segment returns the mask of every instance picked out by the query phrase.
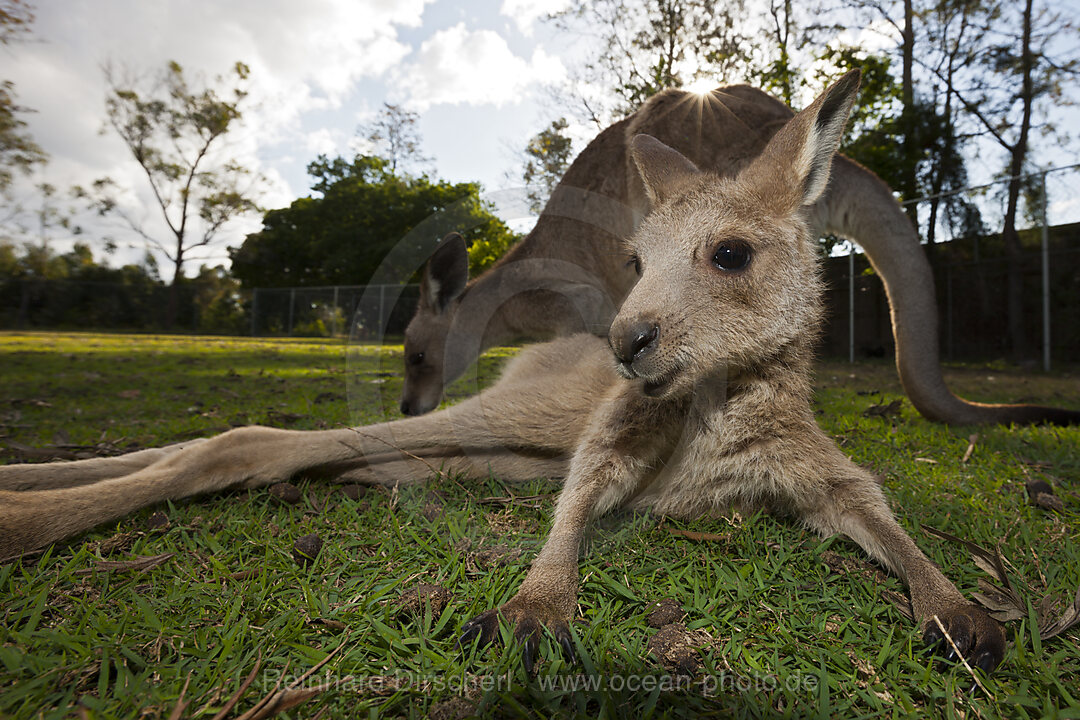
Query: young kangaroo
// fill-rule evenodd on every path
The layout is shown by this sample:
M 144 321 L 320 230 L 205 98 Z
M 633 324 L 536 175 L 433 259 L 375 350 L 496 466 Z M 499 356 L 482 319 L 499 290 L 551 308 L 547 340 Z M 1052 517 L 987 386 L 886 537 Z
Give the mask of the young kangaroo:
M 858 73 L 848 74 L 776 134 L 764 151 L 734 179 L 703 173 L 678 152 L 646 134 L 633 138 L 631 151 L 655 209 L 629 242 L 640 276 L 612 324 L 608 341 L 584 333 L 523 350 L 491 389 L 439 413 L 360 428 L 302 432 L 256 427 L 237 429 L 211 439 L 108 459 L 0 468 L 0 558 L 42 546 L 154 502 L 232 487 L 254 487 L 287 479 L 299 473 L 321 473 L 343 480 L 389 484 L 424 481 L 435 468 L 482 478 L 492 472 L 505 480 L 566 476 L 549 536 L 517 594 L 502 607 L 488 611 L 462 625 L 461 642 L 492 642 L 501 616 L 511 623 L 531 669 L 542 626 L 551 629 L 565 650 L 572 652 L 568 624 L 576 608 L 579 545 L 588 520 L 616 506 L 651 509 L 687 518 L 737 505 L 766 507 L 795 517 L 823 534 L 844 533 L 907 583 L 914 611 L 923 621 L 927 642 L 941 642 L 935 616 L 971 663 L 989 671 L 1001 661 L 1005 646 L 1002 627 L 964 598 L 919 549 L 893 517 L 875 478 L 851 462 L 817 426 L 811 405 L 810 363 L 821 308 L 816 247 L 806 216 L 828 182 L 831 160 L 858 87 Z
M 823 534 L 844 533 L 906 581 L 915 613 L 924 620 L 927 640 L 942 639 L 932 618 L 937 616 L 961 650 L 986 671 L 1001 661 L 1005 640 L 998 624 L 964 598 L 915 545 L 893 517 L 873 476 L 850 461 L 816 425 L 811 404 L 810 363 L 819 320 L 821 287 L 816 268 L 816 238 L 809 232 L 807 212 L 826 187 L 831 163 L 858 86 L 858 73 L 849 73 L 777 133 L 761 155 L 733 180 L 703 173 L 681 154 L 646 134 L 634 137 L 630 148 L 655 209 L 629 242 L 640 276 L 611 326 L 609 340 L 622 381 L 613 382 L 595 411 L 573 457 L 549 537 L 517 594 L 501 608 L 484 613 L 463 626 L 462 641 L 494 639 L 500 615 L 508 619 L 522 645 L 525 666 L 532 666 L 539 626 L 546 626 L 569 649 L 568 624 L 576 608 L 578 547 L 587 521 L 616 505 L 647 506 L 661 513 L 685 516 L 738 504 L 760 505 L 791 514 Z

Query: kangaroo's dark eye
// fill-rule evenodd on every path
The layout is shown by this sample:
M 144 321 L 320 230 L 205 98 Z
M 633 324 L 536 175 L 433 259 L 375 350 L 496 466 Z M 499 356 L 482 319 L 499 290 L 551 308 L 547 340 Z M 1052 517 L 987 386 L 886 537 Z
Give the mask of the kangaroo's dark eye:
M 416 366 L 421 364 L 424 359 L 424 353 L 422 352 L 411 353 L 407 358 L 407 363 L 412 366 Z
M 637 255 L 633 255 L 627 263 L 627 266 L 633 266 L 635 271 L 638 276 L 640 276 L 642 272 L 642 267 L 640 259 Z
M 744 242 L 737 240 L 727 240 L 720 243 L 715 250 L 712 261 L 718 268 L 728 271 L 736 271 L 741 270 L 749 264 L 751 257 L 750 247 Z

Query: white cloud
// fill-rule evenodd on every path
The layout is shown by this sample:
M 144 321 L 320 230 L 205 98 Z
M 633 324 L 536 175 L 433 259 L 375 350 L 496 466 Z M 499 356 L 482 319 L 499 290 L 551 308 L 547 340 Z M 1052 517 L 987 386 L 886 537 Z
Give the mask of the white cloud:
M 500 13 L 513 19 L 519 31 L 526 36 L 531 36 L 533 25 L 535 21 L 566 9 L 569 5 L 569 0 L 503 0 Z
M 565 68 L 560 60 L 547 54 L 539 46 L 528 60 L 515 55 L 501 36 L 492 30 L 467 31 L 463 22 L 438 32 L 422 44 L 414 60 L 405 67 L 399 79 L 409 105 L 421 111 L 439 103 L 480 105 L 491 104 L 499 107 L 507 103 L 518 103 L 530 86 L 557 81 L 565 76 Z
M 292 0 L 198 0 L 146 2 L 142 0 L 73 0 L 39 5 L 30 41 L 6 46 L 4 77 L 14 81 L 19 103 L 36 111 L 25 116 L 34 139 L 53 157 L 45 179 L 61 188 L 109 175 L 129 191 L 122 200 L 135 216 L 146 217 L 149 228 L 161 229 L 146 182 L 123 144 L 111 133 L 101 134 L 106 87 L 100 66 L 105 62 L 139 73 L 156 73 L 171 59 L 181 63 L 190 79 L 227 73 L 237 60 L 251 66 L 251 90 L 243 127 L 229 137 L 227 152 L 251 169 L 268 174 L 271 187 L 262 202 L 269 207 L 294 197 L 302 188 L 292 189 L 272 164 L 300 149 L 339 147 L 348 138 L 314 134 L 302 125 L 305 118 L 343 106 L 363 79 L 382 77 L 412 51 L 398 36 L 399 29 L 419 27 L 429 0 L 313 0 L 300 4 Z M 235 243 L 243 235 L 238 227 L 227 239 Z M 90 227 L 92 235 L 106 234 Z

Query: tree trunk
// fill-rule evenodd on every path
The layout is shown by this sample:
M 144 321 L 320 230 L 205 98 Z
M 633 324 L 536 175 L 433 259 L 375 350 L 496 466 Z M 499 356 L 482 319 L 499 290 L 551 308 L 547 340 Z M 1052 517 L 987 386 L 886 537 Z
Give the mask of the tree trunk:
M 919 140 L 916 136 L 917 123 L 914 92 L 913 72 L 914 40 L 913 9 L 913 0 L 904 0 L 904 28 L 902 34 L 902 104 L 901 123 L 904 136 L 904 148 L 900 191 L 905 201 L 913 200 L 918 196 L 917 169 L 916 158 L 920 151 Z M 917 233 L 919 232 L 918 207 L 917 203 L 905 204 L 905 210 Z
M 1023 16 L 1022 45 L 1021 51 L 1022 81 L 1021 97 L 1023 112 L 1019 135 L 1010 152 L 1008 199 L 1002 234 L 1008 263 L 1007 276 L 1007 319 L 1010 351 L 1013 361 L 1023 361 L 1029 353 L 1024 325 L 1023 301 L 1022 250 L 1016 226 L 1016 218 L 1022 182 L 1021 175 L 1024 169 L 1031 120 L 1033 97 L 1031 38 L 1032 16 L 1032 0 L 1026 0 Z
M 166 309 L 164 320 L 164 330 L 171 331 L 175 324 L 178 311 L 180 285 L 183 280 L 182 270 L 183 258 L 179 253 L 174 261 L 174 273 L 172 281 L 169 287 Z

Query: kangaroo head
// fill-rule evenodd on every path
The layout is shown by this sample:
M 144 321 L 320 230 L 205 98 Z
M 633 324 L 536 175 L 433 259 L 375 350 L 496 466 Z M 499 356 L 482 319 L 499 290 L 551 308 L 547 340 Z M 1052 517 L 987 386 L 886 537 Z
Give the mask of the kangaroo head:
M 460 363 L 460 359 L 447 356 L 455 350 L 446 343 L 453 320 L 468 279 L 468 257 L 464 239 L 457 233 L 451 233 L 444 237 L 425 267 L 422 278 L 419 304 L 415 315 L 406 328 L 404 345 L 405 361 L 405 375 L 400 410 L 407 415 L 421 415 L 434 409 L 441 400 L 447 371 L 456 372 L 452 367 Z
M 654 209 L 629 241 L 640 277 L 624 302 L 610 330 L 609 339 L 623 377 L 642 379 L 645 393 L 657 397 L 674 397 L 691 391 L 696 383 L 723 368 L 735 373 L 761 366 L 790 352 L 808 350 L 818 327 L 820 284 L 816 267 L 817 245 L 807 226 L 806 211 L 826 189 L 831 163 L 859 85 L 859 72 L 852 70 L 777 133 L 759 156 L 734 179 L 699 171 L 687 158 L 649 135 L 637 135 L 629 145 Z

